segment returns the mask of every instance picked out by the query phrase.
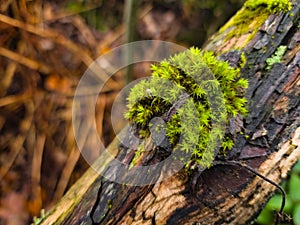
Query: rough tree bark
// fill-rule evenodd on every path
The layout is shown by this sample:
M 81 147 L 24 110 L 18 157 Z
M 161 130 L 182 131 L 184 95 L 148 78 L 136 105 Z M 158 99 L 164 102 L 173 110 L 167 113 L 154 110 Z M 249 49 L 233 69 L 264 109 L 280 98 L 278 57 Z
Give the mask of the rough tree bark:
M 250 173 L 244 169 L 236 166 L 216 165 L 202 172 L 199 177 L 197 173 L 187 175 L 184 170 L 167 179 L 155 184 L 141 187 L 128 186 L 106 181 L 90 168 L 49 213 L 42 222 L 43 225 L 54 224 L 92 224 L 90 214 L 100 188 L 100 199 L 93 218 L 101 224 L 247 224 L 256 217 L 263 206 L 273 193 L 275 187 Z M 247 57 L 247 63 L 245 68 L 242 72 L 242 76 L 250 81 L 247 96 L 249 103 L 249 115 L 244 121 L 245 133 L 250 137 L 246 139 L 244 134 L 237 134 L 235 148 L 229 153 L 228 158 L 243 161 L 270 179 L 278 183 L 287 177 L 288 172 L 300 156 L 300 56 L 300 32 L 299 28 L 300 0 L 293 2 L 293 7 L 290 12 L 271 15 L 268 18 L 256 33 L 253 39 L 242 48 Z M 220 53 L 226 52 L 223 57 L 234 62 L 235 53 L 229 51 L 243 44 L 250 33 L 238 37 L 234 37 L 224 42 L 227 31 L 214 35 L 205 48 Z M 288 49 L 281 62 L 274 64 L 271 70 L 266 70 L 266 59 L 272 55 L 280 45 L 287 45 Z M 117 139 L 107 149 L 115 155 L 121 154 Z M 103 170 L 109 163 L 99 159 L 95 165 Z

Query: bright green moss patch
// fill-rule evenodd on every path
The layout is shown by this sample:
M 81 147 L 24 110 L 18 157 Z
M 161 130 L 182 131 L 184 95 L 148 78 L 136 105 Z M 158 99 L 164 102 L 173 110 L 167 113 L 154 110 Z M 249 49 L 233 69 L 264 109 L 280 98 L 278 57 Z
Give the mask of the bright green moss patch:
M 225 39 L 225 42 L 233 37 L 239 37 L 245 34 L 249 34 L 246 41 L 245 40 L 244 46 L 253 38 L 259 29 L 271 13 L 272 14 L 282 12 L 286 12 L 290 10 L 292 6 L 291 2 L 288 0 L 247 0 L 244 5 L 242 9 L 227 23 L 220 29 L 220 32 L 223 32 L 229 28 L 232 28 L 228 33 Z
M 152 65 L 152 75 L 151 79 L 143 80 L 132 88 L 128 98 L 128 110 L 124 116 L 140 128 L 140 136 L 145 137 L 149 136 L 151 130 L 162 130 L 152 122 L 155 117 L 162 117 L 166 123 L 165 133 L 170 143 L 174 146 L 180 145 L 179 149 L 187 153 L 192 156 L 191 161 L 207 167 L 213 161 L 213 153 L 206 150 L 208 144 L 224 135 L 221 130 L 226 128 L 222 127 L 213 130 L 213 122 L 223 119 L 228 122 L 230 118 L 234 117 L 238 114 L 244 115 L 247 113 L 246 104 L 246 100 L 243 95 L 248 85 L 247 81 L 240 77 L 240 68 L 233 68 L 226 62 L 218 60 L 213 52 L 205 52 L 193 47 L 189 50 L 178 54 L 158 64 Z M 222 141 L 221 145 L 224 151 L 231 149 L 234 143 L 230 137 L 226 136 Z M 212 108 L 218 104 L 224 102 L 224 108 Z M 209 78 L 206 74 L 213 74 L 214 78 Z M 239 61 L 244 65 L 245 57 Z M 181 134 L 188 134 L 183 139 Z M 191 147 L 195 142 L 197 147 Z M 214 113 L 219 110 L 219 114 Z M 221 91 L 218 94 L 216 90 Z
M 247 0 L 245 3 L 245 7 L 250 10 L 254 10 L 260 7 L 262 7 L 266 9 L 270 14 L 274 14 L 280 12 L 286 12 L 290 10 L 291 10 L 292 6 L 291 2 L 288 0 Z
M 233 18 L 220 29 L 220 32 L 223 32 L 229 28 L 231 28 L 231 29 L 227 34 L 225 40 L 226 41 L 234 37 L 239 37 L 245 34 L 248 34 L 247 40 L 245 41 L 244 46 L 254 37 L 258 30 L 268 17 L 269 15 L 268 11 L 264 8 L 260 7 L 254 10 L 250 10 L 244 7 L 234 16 Z
M 266 70 L 270 70 L 273 65 L 273 64 L 278 63 L 282 62 L 281 61 L 281 59 L 285 53 L 287 48 L 287 46 L 279 46 L 276 51 L 271 57 L 266 59 L 266 61 L 267 65 Z

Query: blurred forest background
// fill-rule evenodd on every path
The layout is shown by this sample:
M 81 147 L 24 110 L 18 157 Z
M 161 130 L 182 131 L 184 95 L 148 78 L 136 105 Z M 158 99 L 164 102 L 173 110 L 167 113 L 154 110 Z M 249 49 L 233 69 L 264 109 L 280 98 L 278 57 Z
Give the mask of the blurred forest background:
M 97 57 L 113 48 L 126 42 L 126 24 L 124 20 L 126 1 L 116 0 L 48 0 L 0 0 L 0 151 L 0 225 L 17 225 L 30 224 L 35 216 L 39 216 L 41 209 L 47 210 L 57 202 L 68 189 L 83 173 L 89 166 L 81 156 L 75 143 L 72 125 L 72 105 L 74 93 L 78 82 L 87 68 Z M 159 39 L 173 42 L 186 46 L 203 46 L 208 37 L 218 30 L 243 4 L 243 0 L 146 0 L 138 2 L 136 26 L 134 30 L 135 40 Z M 98 134 L 107 146 L 116 135 L 111 127 L 110 115 L 112 103 L 126 82 L 122 71 L 114 76 L 114 85 L 100 95 L 97 102 L 96 116 Z M 149 76 L 149 64 L 134 66 L 134 78 Z

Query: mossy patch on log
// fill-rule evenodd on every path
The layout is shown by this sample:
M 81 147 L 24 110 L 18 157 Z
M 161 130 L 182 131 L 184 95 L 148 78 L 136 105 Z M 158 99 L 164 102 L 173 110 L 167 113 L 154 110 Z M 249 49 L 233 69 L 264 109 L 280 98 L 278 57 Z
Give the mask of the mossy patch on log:
M 226 39 L 225 37 L 224 42 L 234 37 L 240 37 L 243 35 L 247 35 L 247 38 L 242 46 L 246 46 L 249 41 L 251 41 L 256 34 L 259 29 L 271 14 L 274 14 L 291 10 L 292 6 L 291 2 L 288 0 L 247 0 L 241 10 L 237 12 L 235 16 L 234 16 L 220 29 L 220 33 L 227 31 Z
M 213 160 L 213 153 L 207 150 L 207 145 L 212 140 L 212 136 L 218 136 L 214 139 L 222 139 L 221 144 L 224 153 L 233 147 L 234 141 L 228 135 L 223 138 L 225 127 L 220 127 L 224 131 L 214 130 L 212 131 L 215 121 L 223 119 L 229 124 L 229 118 L 235 117 L 239 114 L 244 115 L 247 113 L 246 104 L 244 93 L 248 85 L 247 80 L 240 78 L 240 68 L 234 68 L 230 66 L 228 62 L 221 61 L 215 56 L 213 52 L 206 51 L 202 51 L 196 48 L 192 48 L 158 64 L 152 65 L 152 76 L 150 80 L 143 80 L 132 88 L 128 98 L 128 110 L 125 117 L 137 125 L 140 129 L 139 133 L 142 138 L 149 136 L 154 126 L 155 132 L 165 135 L 173 146 L 178 146 L 179 141 L 180 143 L 180 149 L 193 157 L 188 163 L 195 162 L 203 166 L 208 167 Z M 151 121 L 156 117 L 164 118 L 166 123 L 165 127 L 161 127 Z M 213 99 L 213 103 L 208 100 L 208 95 L 213 96 L 216 89 L 220 90 L 221 95 L 216 94 Z M 213 105 L 220 102 L 224 102 L 224 109 L 215 109 Z M 244 54 L 241 55 L 239 65 L 244 66 L 246 60 Z M 220 110 L 219 116 L 222 118 L 216 118 L 215 110 Z M 180 141 L 183 133 L 188 134 L 188 137 Z M 181 108 L 183 104 L 186 104 L 185 112 Z M 136 156 L 139 157 L 141 150 L 137 150 Z M 213 74 L 213 79 L 207 76 L 208 73 Z M 196 148 L 191 147 L 191 143 L 196 143 Z M 194 75 L 198 75 L 198 82 Z M 160 97 L 162 92 L 165 97 Z M 196 114 L 199 118 L 195 119 Z M 181 122 L 183 118 L 185 122 Z

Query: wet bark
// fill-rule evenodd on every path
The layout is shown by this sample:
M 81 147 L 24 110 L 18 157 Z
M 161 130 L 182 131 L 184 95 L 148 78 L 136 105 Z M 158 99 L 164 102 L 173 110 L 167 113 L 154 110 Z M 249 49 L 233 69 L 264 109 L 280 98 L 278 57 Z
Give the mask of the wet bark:
M 183 170 L 160 182 L 145 186 L 129 186 L 111 182 L 101 177 L 92 169 L 88 170 L 52 210 L 41 224 L 92 224 L 91 214 L 96 224 L 226 224 L 246 224 L 251 222 L 258 214 L 264 205 L 274 192 L 275 187 L 238 166 L 215 165 L 201 173 L 188 174 Z M 249 116 L 242 121 L 243 133 L 238 133 L 235 138 L 235 146 L 226 157 L 220 160 L 235 160 L 242 161 L 273 181 L 279 183 L 286 178 L 288 172 L 300 156 L 300 32 L 299 28 L 300 0 L 294 3 L 292 12 L 270 15 L 252 40 L 240 51 L 228 51 L 245 41 L 244 37 L 237 38 L 224 42 L 226 32 L 217 34 L 211 38 L 206 48 L 220 53 L 225 52 L 221 58 L 231 61 L 234 65 L 237 55 L 243 50 L 247 57 L 247 63 L 242 72 L 242 76 L 250 81 L 247 96 L 249 103 Z M 270 57 L 281 44 L 288 47 L 286 52 L 280 63 L 274 64 L 270 70 L 266 70 L 266 59 Z M 128 161 L 116 139 L 107 149 L 122 161 Z M 118 176 L 122 176 L 122 172 L 109 168 L 109 163 L 99 159 L 94 165 Z M 144 147 L 150 149 L 151 155 L 147 160 L 153 163 L 161 160 L 150 142 Z M 153 177 L 154 181 L 160 177 Z

